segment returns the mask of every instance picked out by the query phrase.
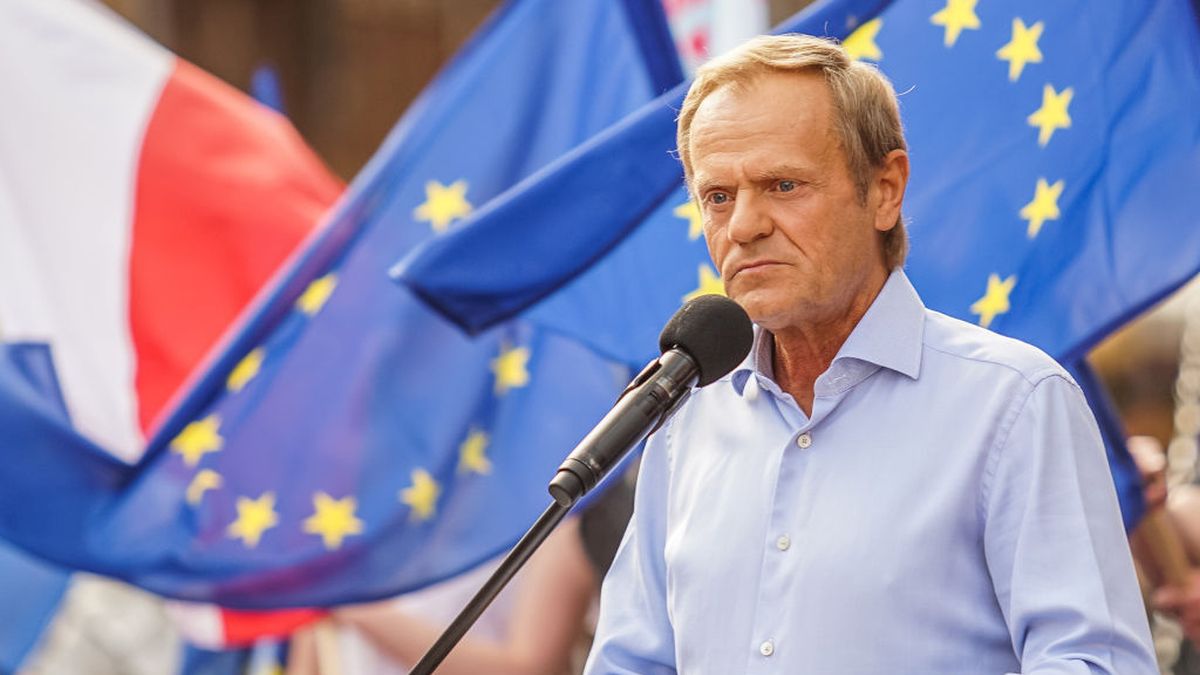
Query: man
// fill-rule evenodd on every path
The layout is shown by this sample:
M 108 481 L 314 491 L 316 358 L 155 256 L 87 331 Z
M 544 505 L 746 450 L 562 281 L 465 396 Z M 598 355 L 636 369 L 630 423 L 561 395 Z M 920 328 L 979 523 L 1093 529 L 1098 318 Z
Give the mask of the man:
M 706 240 L 729 293 L 758 325 L 752 354 L 732 374 L 697 393 L 646 446 L 634 517 L 603 589 L 599 630 L 587 670 L 592 673 L 756 673 L 960 675 L 1014 673 L 1156 674 L 1145 618 L 1098 430 L 1078 387 L 1058 365 L 1036 349 L 925 309 L 902 270 L 907 245 L 900 211 L 910 168 L 893 89 L 872 67 L 852 62 L 833 42 L 801 36 L 762 37 L 701 69 L 679 115 L 678 147 L 689 185 L 703 213 Z

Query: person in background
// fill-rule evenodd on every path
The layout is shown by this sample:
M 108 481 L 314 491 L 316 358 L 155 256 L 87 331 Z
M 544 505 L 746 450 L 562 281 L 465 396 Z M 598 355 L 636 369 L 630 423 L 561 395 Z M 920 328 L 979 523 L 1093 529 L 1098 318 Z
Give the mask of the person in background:
M 1166 476 L 1167 463 L 1164 448 L 1156 438 L 1145 436 L 1132 436 L 1126 442 L 1143 479 L 1146 516 L 1130 538 L 1149 606 L 1175 618 L 1183 632 L 1185 643 L 1179 646 L 1169 630 L 1163 628 L 1160 656 L 1167 663 L 1174 662 L 1172 673 L 1179 675 L 1200 675 L 1200 655 L 1195 647 L 1200 641 L 1200 570 L 1195 567 L 1200 558 L 1200 486 L 1190 484 L 1177 486 L 1168 491 Z M 1185 566 L 1181 584 L 1171 584 L 1167 568 Z M 1157 528 L 1150 521 L 1160 513 L 1166 516 L 1166 528 Z M 1175 537 L 1175 542 L 1164 543 L 1151 540 L 1156 537 Z M 1168 561 L 1161 558 L 1173 555 L 1183 555 L 1183 561 Z M 1156 638 L 1161 630 L 1156 625 Z
M 1178 619 L 1186 637 L 1195 645 L 1200 644 L 1200 569 L 1193 568 L 1189 571 L 1186 583 L 1181 587 L 1164 584 L 1156 588 L 1152 596 L 1155 609 L 1169 613 Z M 1200 486 L 1186 485 L 1174 491 L 1167 503 L 1168 512 L 1178 532 L 1185 550 L 1189 555 L 1189 562 L 1194 564 L 1200 552 Z

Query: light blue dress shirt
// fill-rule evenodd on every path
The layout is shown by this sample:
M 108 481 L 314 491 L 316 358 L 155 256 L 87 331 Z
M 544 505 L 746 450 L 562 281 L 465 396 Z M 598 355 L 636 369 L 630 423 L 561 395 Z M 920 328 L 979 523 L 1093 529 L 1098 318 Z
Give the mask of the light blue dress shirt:
M 730 375 L 694 394 L 670 423 L 652 437 L 645 450 L 632 522 L 604 584 L 599 625 L 587 673 L 876 675 L 1071 674 L 1153 675 L 1158 672 L 1130 555 L 1097 426 L 1078 387 L 1052 359 L 1034 348 L 926 309 L 904 274 L 897 269 L 816 385 L 811 419 L 772 380 L 772 338 L 758 330 L 751 356 Z

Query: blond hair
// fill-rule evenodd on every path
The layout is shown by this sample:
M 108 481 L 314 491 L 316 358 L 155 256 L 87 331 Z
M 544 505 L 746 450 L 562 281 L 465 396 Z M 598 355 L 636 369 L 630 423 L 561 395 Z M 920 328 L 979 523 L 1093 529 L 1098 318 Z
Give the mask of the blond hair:
M 872 66 L 852 60 L 840 45 L 833 41 L 806 35 L 788 34 L 776 36 L 761 36 L 724 55 L 709 62 L 699 69 L 683 103 L 678 119 L 677 144 L 688 182 L 693 178 L 690 151 L 690 128 L 697 110 L 706 97 L 724 86 L 744 86 L 758 76 L 773 73 L 821 73 L 829 89 L 834 108 L 833 125 L 861 200 L 865 201 L 872 172 L 880 167 L 888 154 L 897 149 L 906 150 L 895 91 L 885 76 Z M 889 268 L 902 266 L 907 255 L 908 239 L 902 218 L 898 218 L 894 227 L 882 233 L 885 262 Z

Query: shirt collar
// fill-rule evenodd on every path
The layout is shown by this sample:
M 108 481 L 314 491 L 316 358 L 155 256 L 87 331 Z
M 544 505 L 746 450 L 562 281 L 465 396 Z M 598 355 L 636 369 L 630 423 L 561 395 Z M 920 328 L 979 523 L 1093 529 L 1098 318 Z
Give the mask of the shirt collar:
M 914 379 L 919 375 L 922 351 L 925 310 L 923 303 L 904 272 L 897 267 L 836 355 L 827 374 L 834 372 L 842 361 L 849 359 L 890 369 Z M 756 374 L 773 381 L 773 335 L 756 325 L 753 344 L 749 355 L 729 376 L 737 392 L 741 395 L 750 376 Z

